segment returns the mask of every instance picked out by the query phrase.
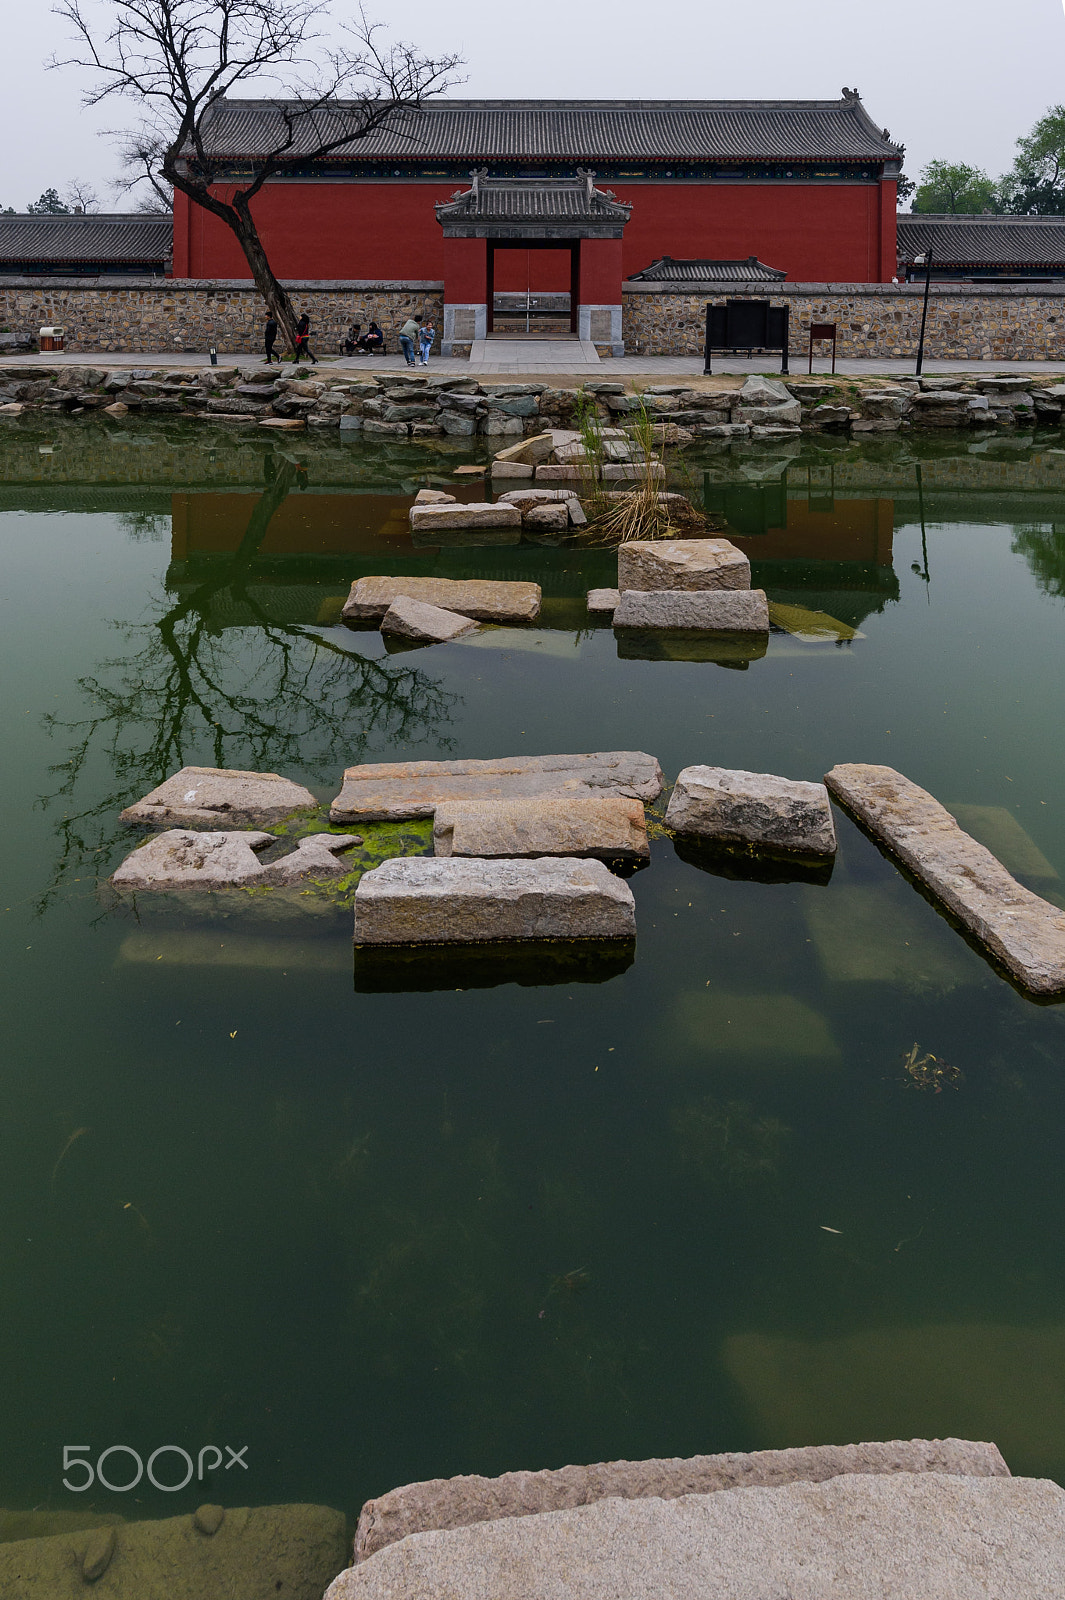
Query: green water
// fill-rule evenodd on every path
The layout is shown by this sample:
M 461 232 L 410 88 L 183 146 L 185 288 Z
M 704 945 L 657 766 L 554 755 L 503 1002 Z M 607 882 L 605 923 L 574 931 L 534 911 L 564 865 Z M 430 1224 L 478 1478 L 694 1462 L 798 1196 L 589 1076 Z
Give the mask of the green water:
M 668 777 L 700 761 L 814 779 L 838 761 L 888 762 L 967 815 L 973 830 L 1009 827 L 1026 883 L 1053 898 L 1065 890 L 1065 456 L 1059 436 L 992 444 L 807 445 L 790 456 L 688 451 L 682 482 L 729 521 L 772 599 L 823 609 L 861 630 L 846 647 L 772 635 L 767 657 L 748 666 L 620 659 L 611 629 L 587 627 L 583 591 L 611 580 L 610 555 L 545 546 L 416 550 L 404 514 L 419 484 L 446 482 L 461 453 L 170 429 L 117 432 L 53 420 L 7 424 L 0 439 L 5 865 L 0 1151 L 0 1507 L 92 1507 L 157 1518 L 203 1502 L 320 1501 L 353 1513 L 365 1497 L 418 1477 L 830 1441 L 953 1434 L 997 1440 L 1014 1471 L 1065 1477 L 1064 1009 L 1025 1000 L 840 816 L 840 854 L 829 884 L 739 882 L 682 861 L 666 837 L 634 880 L 639 932 L 635 962 L 614 975 L 446 969 L 446 987 L 389 992 L 353 982 L 348 916 L 299 922 L 135 917 L 97 889 L 132 844 L 117 812 L 184 763 L 281 771 L 328 799 L 351 761 L 629 749 L 654 753 Z M 341 627 L 338 607 L 353 577 L 382 570 L 534 579 L 544 587 L 543 629 L 389 655 L 378 634 Z M 63 1446 L 243 1448 L 247 1464 L 176 1493 L 64 1490 Z M 962 1072 L 938 1093 L 915 1088 L 902 1065 L 913 1043 Z

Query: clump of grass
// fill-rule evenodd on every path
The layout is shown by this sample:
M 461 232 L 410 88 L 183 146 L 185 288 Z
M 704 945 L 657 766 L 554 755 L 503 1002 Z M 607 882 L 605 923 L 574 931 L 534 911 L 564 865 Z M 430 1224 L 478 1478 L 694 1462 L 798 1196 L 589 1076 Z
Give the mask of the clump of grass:
M 637 411 L 630 413 L 625 430 L 632 444 L 636 476 L 627 487 L 610 492 L 602 481 L 601 470 L 607 455 L 601 420 L 594 403 L 582 394 L 578 401 L 577 420 L 587 461 L 587 478 L 580 495 L 590 522 L 582 537 L 585 543 L 612 546 L 635 540 L 652 540 L 705 531 L 707 518 L 686 499 L 666 498 L 662 492 L 663 482 L 655 468 L 665 459 L 665 446 L 656 447 L 654 426 L 641 397 Z

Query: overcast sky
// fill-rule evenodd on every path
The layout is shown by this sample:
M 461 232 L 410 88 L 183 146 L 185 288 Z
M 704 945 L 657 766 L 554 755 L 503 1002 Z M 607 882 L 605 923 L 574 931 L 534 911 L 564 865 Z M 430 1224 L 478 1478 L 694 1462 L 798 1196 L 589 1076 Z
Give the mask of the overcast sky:
M 997 175 L 1011 164 L 1014 142 L 1050 104 L 1065 101 L 1065 17 L 1062 0 L 929 0 L 891 5 L 878 0 L 673 0 L 665 6 L 642 0 L 537 0 L 526 6 L 482 0 L 368 0 L 367 10 L 430 52 L 459 50 L 467 60 L 466 83 L 454 93 L 471 98 L 517 97 L 621 99 L 837 98 L 843 85 L 858 88 L 873 119 L 908 146 L 907 169 L 912 177 L 932 157 L 969 161 Z M 64 26 L 47 12 L 47 0 L 9 0 L 3 34 L 8 59 L 1 112 L 0 205 L 22 208 L 45 188 L 78 177 L 92 181 L 107 204 L 116 204 L 109 186 L 118 169 L 114 152 L 103 131 L 130 117 L 115 104 L 105 113 L 82 110 L 83 81 L 75 71 L 45 71 L 44 59 L 64 46 Z M 88 0 L 105 12 L 108 0 Z

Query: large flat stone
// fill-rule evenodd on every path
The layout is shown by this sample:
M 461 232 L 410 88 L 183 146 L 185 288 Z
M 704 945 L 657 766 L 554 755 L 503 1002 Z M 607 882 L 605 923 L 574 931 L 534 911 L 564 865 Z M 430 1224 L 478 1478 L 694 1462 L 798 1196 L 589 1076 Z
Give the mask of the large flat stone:
M 382 618 L 396 598 L 403 595 L 480 621 L 525 622 L 537 620 L 541 602 L 541 588 L 535 583 L 482 580 L 455 580 L 432 577 L 406 576 L 370 576 L 354 581 L 341 615 L 352 620 L 369 620 Z M 521 520 L 520 513 L 515 507 L 505 507 L 519 528 Z
M 112 882 L 117 888 L 155 890 L 218 888 L 241 885 L 261 877 L 263 869 L 254 852 L 274 842 L 274 836 L 264 832 L 213 832 L 178 829 L 164 832 L 152 838 L 130 854 L 112 876 Z
M 751 586 L 750 562 L 744 553 L 726 539 L 701 538 L 685 540 L 632 541 L 621 545 L 618 552 L 618 590 L 749 590 Z
M 334 823 L 364 822 L 433 816 L 439 803 L 452 800 L 497 799 L 557 795 L 573 798 L 617 795 L 652 802 L 662 790 L 662 772 L 657 760 L 641 752 L 609 752 L 589 754 L 501 758 L 490 760 L 424 761 L 358 764 L 345 770 L 341 792 L 332 803 L 329 819 Z
M 165 827 L 206 825 L 239 828 L 258 823 L 269 825 L 300 812 L 317 810 L 318 802 L 307 789 L 276 774 L 193 767 L 184 767 L 140 800 L 120 812 L 121 822 Z
M 575 798 L 553 796 L 523 799 L 458 801 L 444 802 L 436 807 L 433 838 L 436 857 L 531 858 L 546 856 L 591 857 L 612 861 L 648 859 L 650 854 L 644 810 L 641 801 L 619 797 Z
M 691 766 L 680 773 L 665 815 L 665 825 L 676 832 L 723 844 L 743 844 L 812 856 L 833 855 L 838 847 L 827 789 L 823 784 L 790 780 L 779 776 L 705 766 Z
M 933 797 L 892 768 L 847 763 L 836 767 L 824 779 L 832 793 L 1004 967 L 1021 986 L 1035 995 L 1065 995 L 1065 912 L 1021 886 L 988 850 L 961 829 L 955 819 Z
M 406 1536 L 431 1530 L 450 1530 L 482 1522 L 574 1508 L 610 1498 L 668 1500 L 748 1487 L 772 1488 L 795 1482 L 820 1483 L 841 1475 L 932 1472 L 973 1477 L 1009 1477 L 1009 1470 L 995 1445 L 950 1439 L 882 1442 L 630 1461 L 626 1460 L 550 1470 L 510 1472 L 494 1478 L 475 1475 L 429 1480 L 400 1487 L 364 1503 L 357 1524 L 354 1551 L 357 1564 Z
M 410 507 L 409 518 L 411 530 L 428 531 L 438 528 L 470 528 L 485 527 L 494 528 L 520 526 L 520 514 L 514 507 L 501 503 L 491 504 L 470 502 L 449 504 L 415 504 Z
M 578 1508 L 482 1523 L 458 1530 L 415 1534 L 341 1574 L 327 1592 L 326 1600 L 559 1600 L 882 1600 L 1042 1600 L 1065 1591 L 1065 1491 L 1048 1480 L 958 1477 L 934 1473 L 839 1476 L 821 1484 L 796 1483 L 777 1488 L 744 1488 L 674 1499 L 609 1499 Z
M 478 625 L 473 619 L 400 594 L 392 603 L 381 620 L 380 632 L 421 642 L 446 642 L 474 631 Z
M 622 589 L 620 602 L 614 614 L 614 629 L 643 631 L 672 630 L 713 632 L 768 633 L 769 623 L 768 606 L 764 590 L 712 590 L 708 591 L 674 590 L 636 591 Z
M 392 859 L 362 877 L 355 895 L 355 942 L 357 946 L 447 944 L 531 940 L 627 940 L 635 937 L 635 911 L 631 890 L 600 861 L 562 857 L 527 860 L 447 859 L 408 857 Z

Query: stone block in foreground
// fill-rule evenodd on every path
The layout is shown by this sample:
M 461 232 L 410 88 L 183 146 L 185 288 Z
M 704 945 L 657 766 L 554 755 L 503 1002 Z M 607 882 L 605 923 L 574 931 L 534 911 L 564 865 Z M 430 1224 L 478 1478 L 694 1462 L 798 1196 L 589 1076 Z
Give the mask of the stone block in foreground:
M 824 779 L 831 792 L 1005 968 L 1021 986 L 1036 996 L 1065 995 L 1065 912 L 1021 886 L 986 848 L 975 841 L 931 795 L 890 767 L 846 763 L 834 768 Z
M 225 827 L 240 828 L 256 824 L 274 824 L 298 812 L 318 810 L 318 802 L 306 788 L 276 774 L 193 767 L 185 767 L 119 814 L 121 822 L 164 827 L 205 825 L 214 828 Z
M 465 528 L 488 527 L 492 528 L 520 526 L 520 513 L 510 506 L 502 503 L 490 504 L 483 503 L 415 504 L 410 507 L 409 518 L 411 530 L 430 531 L 436 528 Z
M 637 591 L 623 589 L 614 617 L 614 629 L 643 631 L 674 630 L 714 632 L 769 633 L 769 616 L 766 595 L 762 590 L 667 590 Z
M 473 619 L 406 596 L 397 596 L 386 612 L 380 624 L 380 632 L 426 643 L 444 642 L 461 637 L 477 629 L 478 625 Z
M 475 1523 L 569 1509 L 609 1498 L 635 1499 L 652 1497 L 667 1500 L 746 1487 L 773 1488 L 795 1482 L 820 1483 L 844 1474 L 940 1473 L 970 1477 L 1010 1477 L 1009 1470 L 995 1444 L 949 1439 L 825 1446 L 566 1466 L 560 1469 L 509 1472 L 493 1479 L 475 1474 L 431 1480 L 399 1487 L 364 1503 L 357 1524 L 354 1552 L 357 1563 L 410 1534 L 465 1527 Z
M 744 1488 L 674 1499 L 611 1499 L 569 1510 L 487 1522 L 452 1531 L 415 1534 L 342 1573 L 326 1592 L 326 1600 L 455 1600 L 761 1600 L 1040 1600 L 1065 1593 L 1065 1491 L 1047 1480 L 958 1477 L 935 1473 L 838 1476 L 825 1483 L 794 1483 L 776 1488 Z
M 750 560 L 727 539 L 700 538 L 688 540 L 633 541 L 621 545 L 618 552 L 618 590 L 749 590 L 751 586 Z
M 643 802 L 620 797 L 578 798 L 553 796 L 504 800 L 473 800 L 444 802 L 436 808 L 433 838 L 436 857 L 531 858 L 547 856 L 592 857 L 604 860 L 640 861 L 650 856 Z
M 433 816 L 439 803 L 451 800 L 493 799 L 559 795 L 575 798 L 616 795 L 652 802 L 662 790 L 662 771 L 656 759 L 642 752 L 602 752 L 593 754 L 529 756 L 485 760 L 425 761 L 362 764 L 346 769 L 340 794 L 333 800 L 329 815 L 332 823 L 382 821 Z
M 455 580 L 431 577 L 368 576 L 355 581 L 341 614 L 349 620 L 368 621 L 382 618 L 397 597 L 404 596 L 481 621 L 508 623 L 535 621 L 540 612 L 541 588 L 535 583 L 482 580 Z M 504 507 L 520 529 L 521 515 L 515 507 Z
M 705 766 L 691 766 L 680 773 L 665 815 L 665 825 L 677 833 L 724 845 L 741 844 L 811 856 L 833 855 L 838 848 L 828 792 L 824 784 L 791 780 L 779 776 Z
M 439 859 L 423 856 L 392 859 L 362 877 L 356 892 L 354 939 L 356 946 L 432 945 L 528 940 L 631 940 L 635 935 L 635 910 L 631 890 L 600 861 L 558 857 L 524 860 Z

